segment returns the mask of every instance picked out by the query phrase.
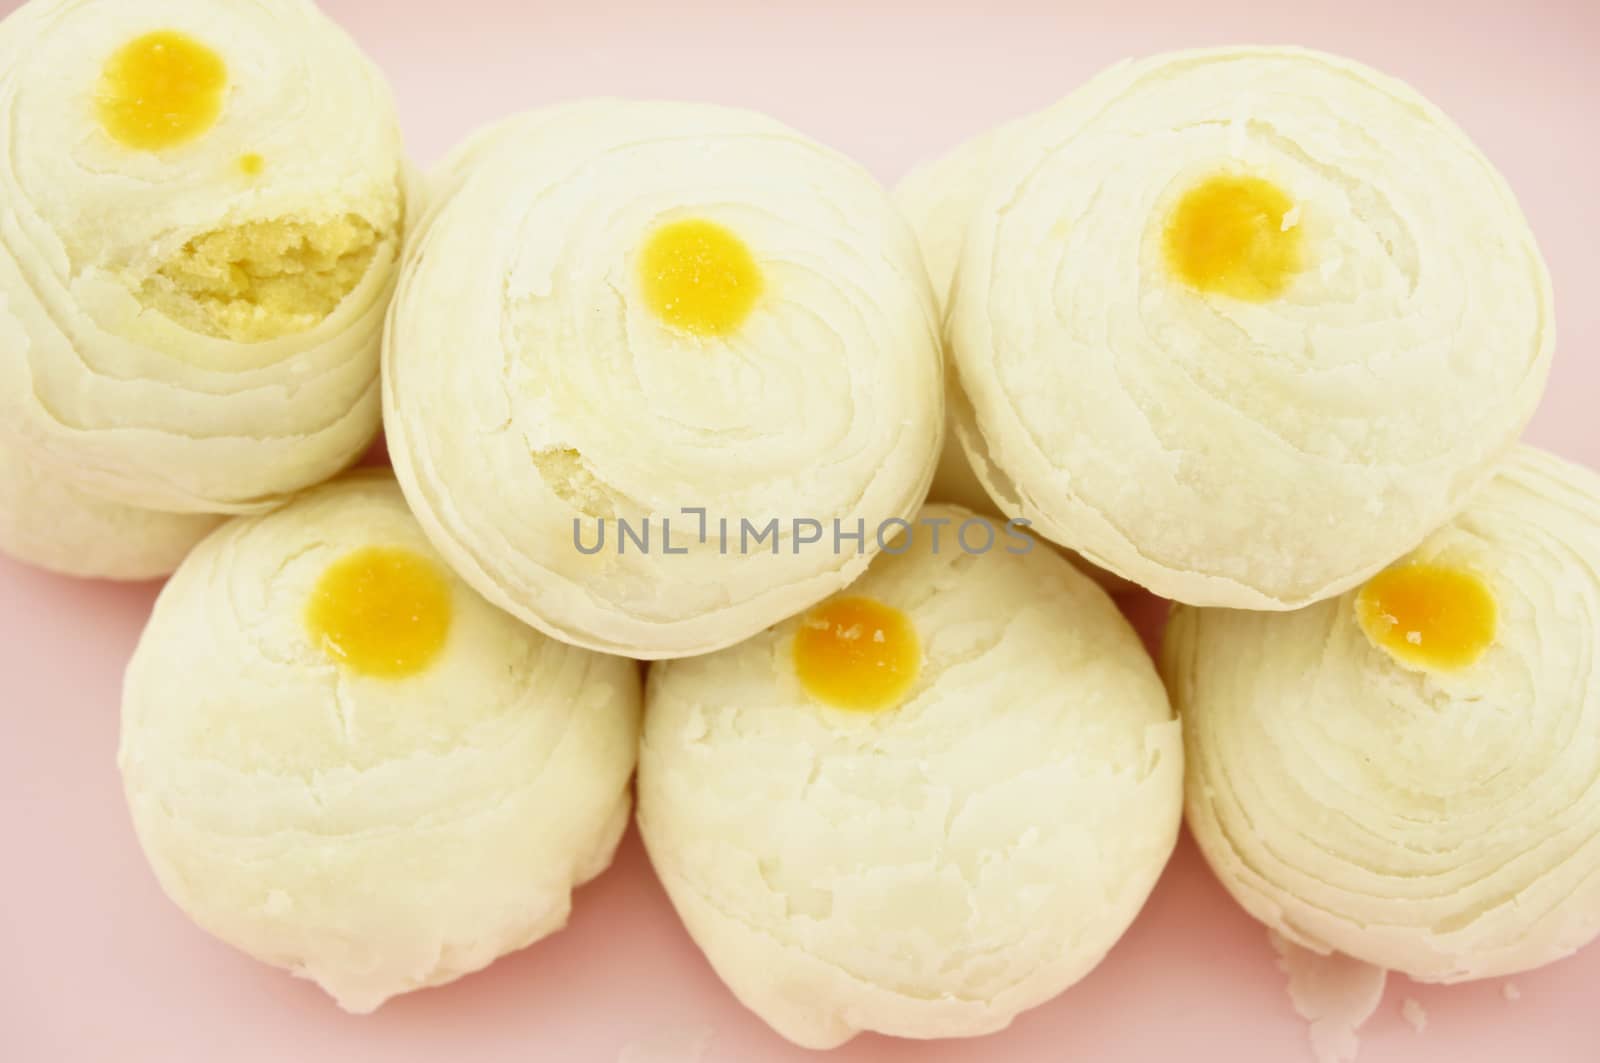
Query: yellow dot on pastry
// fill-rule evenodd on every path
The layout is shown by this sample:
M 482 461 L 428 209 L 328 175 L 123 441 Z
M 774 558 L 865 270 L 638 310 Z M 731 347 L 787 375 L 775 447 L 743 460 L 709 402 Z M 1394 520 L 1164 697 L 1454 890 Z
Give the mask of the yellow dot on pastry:
M 407 549 L 390 547 L 369 547 L 352 552 L 331 565 L 320 578 L 309 600 L 305 621 L 312 638 L 327 655 L 355 673 L 382 678 L 404 678 L 427 668 L 445 644 L 451 623 L 451 586 L 437 563 Z
M 184 34 L 166 29 L 141 36 L 120 48 L 105 64 L 96 101 L 101 125 L 112 138 L 130 148 L 152 151 L 173 147 L 194 139 L 211 129 L 221 114 L 228 80 L 226 64 L 214 50 Z
M 870 598 L 855 596 L 832 599 L 806 614 L 793 643 L 793 664 L 804 688 L 816 699 L 837 708 L 868 712 L 892 708 L 902 700 L 914 682 L 920 669 L 921 649 L 917 634 L 908 617 L 903 612 Z
M 1206 180 L 1185 193 L 1170 217 L 1165 232 L 1165 250 L 1169 268 L 1182 281 L 1197 291 L 1259 302 L 1282 294 L 1303 266 L 1302 232 L 1294 203 L 1284 191 L 1269 181 L 1250 176 L 1220 175 Z
M 663 224 L 651 234 L 640 257 L 640 277 L 647 306 L 666 324 L 700 336 L 724 336 L 736 330 L 747 319 L 764 289 L 763 275 L 746 244 L 729 229 L 704 219 L 690 219 Z
M 240 156 L 238 163 L 239 169 L 248 176 L 257 176 L 263 172 L 265 165 L 265 160 L 259 153 L 251 152 Z
M 1476 661 L 1494 641 L 1497 624 L 1497 607 L 1490 590 L 1478 576 L 1461 569 L 1425 563 L 1407 563 L 1386 570 L 1369 581 L 1358 594 L 1356 603 L 1357 619 L 1370 641 L 1404 663 L 1435 670 L 1451 670 L 1465 667 Z

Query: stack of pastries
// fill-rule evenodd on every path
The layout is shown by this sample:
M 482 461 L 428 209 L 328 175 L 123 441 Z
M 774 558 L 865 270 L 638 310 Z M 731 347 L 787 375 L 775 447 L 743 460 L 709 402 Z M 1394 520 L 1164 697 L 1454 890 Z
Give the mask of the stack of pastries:
M 352 1012 L 470 973 L 562 926 L 575 888 L 606 869 L 633 810 L 661 885 L 730 991 L 789 1040 L 824 1049 L 866 1030 L 922 1039 L 992 1032 L 1086 976 L 1136 918 L 1187 822 L 1217 875 L 1246 909 L 1291 941 L 1441 982 L 1504 974 L 1551 962 L 1600 934 L 1600 478 L 1517 442 L 1542 393 L 1555 345 L 1551 282 L 1507 184 L 1455 126 L 1408 87 L 1352 62 L 1301 50 L 1248 48 L 1164 55 L 1114 66 L 1045 111 L 1008 122 L 885 190 L 858 164 L 767 117 L 727 107 L 611 100 L 568 103 L 509 118 L 469 138 L 424 179 L 405 160 L 389 91 L 373 65 L 306 0 L 32 0 L 0 25 L 4 214 L 0 221 L 0 550 L 76 576 L 139 579 L 171 574 L 126 673 L 120 763 L 133 822 L 161 886 L 200 926 L 252 955 L 314 980 Z M 1157 668 L 1105 587 L 1140 587 L 1177 603 Z M 351 470 L 383 427 L 393 468 Z

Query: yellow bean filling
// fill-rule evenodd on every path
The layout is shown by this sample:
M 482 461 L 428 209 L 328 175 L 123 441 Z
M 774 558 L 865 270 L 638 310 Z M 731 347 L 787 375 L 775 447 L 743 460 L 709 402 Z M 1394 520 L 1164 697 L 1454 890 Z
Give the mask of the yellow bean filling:
M 1462 569 L 1425 563 L 1403 563 L 1378 574 L 1363 587 L 1356 598 L 1357 619 L 1371 642 L 1404 663 L 1432 670 L 1448 671 L 1467 667 L 1479 659 L 1496 638 L 1497 608 L 1493 594 L 1478 576 Z
M 862 712 L 880 711 L 898 706 L 917 678 L 921 665 L 921 645 L 910 619 L 901 611 L 868 597 L 848 596 L 830 600 L 812 610 L 802 620 L 792 648 L 793 665 L 804 688 L 814 698 L 833 707 Z

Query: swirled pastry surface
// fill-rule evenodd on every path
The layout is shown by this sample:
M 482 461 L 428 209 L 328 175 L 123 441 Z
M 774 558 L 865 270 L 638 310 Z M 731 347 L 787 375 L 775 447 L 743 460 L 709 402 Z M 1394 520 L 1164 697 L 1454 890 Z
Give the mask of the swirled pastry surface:
M 919 519 L 952 521 L 938 551 L 921 523 L 901 556 L 883 555 L 846 593 L 726 651 L 651 666 L 640 773 L 639 821 L 653 865 L 692 935 L 738 998 L 787 1038 L 811 1048 L 832 1047 L 865 1030 L 922 1038 L 980 1035 L 997 1029 L 1085 976 L 1111 948 L 1143 904 L 1177 839 L 1183 768 L 1180 735 L 1148 656 L 1107 595 L 1053 551 L 966 553 L 951 540 L 971 511 L 931 505 Z
M 1400 639 L 1370 622 L 1365 588 L 1296 612 L 1275 614 L 1179 608 L 1164 645 L 1163 671 L 1184 724 L 1189 765 L 1187 811 L 1190 828 L 1223 883 L 1249 912 L 1306 948 L 1336 950 L 1426 981 L 1455 981 L 1513 973 L 1557 960 L 1600 933 L 1600 496 L 1600 476 L 1527 447 L 1517 449 L 1462 514 L 1378 580 L 1372 610 L 1399 623 Z M 1432 586 L 1440 608 L 1419 608 L 1414 596 L 1420 586 Z M 1486 644 L 1482 601 L 1474 584 L 1493 599 Z M 1388 575 L 1407 575 L 1398 600 Z
M 306 493 L 279 510 L 230 522 L 195 548 L 163 591 L 126 674 L 119 761 L 139 841 L 166 892 L 201 927 L 257 958 L 314 980 L 348 1010 L 368 1012 L 395 994 L 452 980 L 561 928 L 573 888 L 607 867 L 628 818 L 641 698 L 636 664 L 547 640 L 481 599 L 455 577 L 428 544 L 387 472 L 360 472 Z
M 0 24 L 0 176 L 0 292 L 23 343 L 0 347 L 0 410 L 26 450 L 90 494 L 133 507 L 192 512 L 240 512 L 258 509 L 347 465 L 367 446 L 379 426 L 378 347 L 398 257 L 405 193 L 400 139 L 388 87 L 343 32 L 304 0 L 159 0 L 135 5 L 107 0 L 34 0 Z
M 1347 590 L 1412 547 L 1462 505 L 1530 417 L 1546 377 L 1554 336 L 1550 284 L 1533 238 L 1505 182 L 1454 125 L 1408 87 L 1349 61 L 1295 49 L 1234 49 L 1160 56 L 1112 68 L 1051 109 L 1007 127 L 984 195 L 967 226 L 947 326 L 971 420 L 959 434 L 978 475 L 1008 515 L 1029 517 L 1044 535 L 1163 595 L 1195 604 L 1258 609 L 1294 608 Z
M 912 235 L 881 189 L 856 165 L 762 115 L 707 106 L 601 101 L 563 106 L 510 120 L 471 139 L 435 175 L 430 213 L 408 252 L 385 353 L 385 424 L 401 484 L 437 546 L 485 596 L 542 630 L 579 645 L 646 658 L 679 656 L 728 646 L 838 590 L 865 569 L 884 521 L 909 517 L 926 493 L 942 432 L 942 371 L 933 298 Z M 777 546 L 743 550 L 737 538 L 741 521 L 780 524 Z M 795 520 L 817 521 L 829 535 L 822 547 L 796 543 Z M 618 522 L 651 527 L 652 546 L 624 547 Z M 865 549 L 832 547 L 833 521 L 850 533 L 865 525 Z

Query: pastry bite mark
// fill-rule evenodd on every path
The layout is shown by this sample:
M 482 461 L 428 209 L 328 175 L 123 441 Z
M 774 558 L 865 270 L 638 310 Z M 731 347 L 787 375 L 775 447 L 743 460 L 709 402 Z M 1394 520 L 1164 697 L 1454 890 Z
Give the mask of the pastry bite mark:
M 236 342 L 260 342 L 308 331 L 326 319 L 364 278 L 382 241 L 389 236 L 358 215 L 348 214 L 320 220 L 281 219 L 253 222 L 212 230 L 194 238 L 139 286 L 140 301 L 191 331 Z
M 1464 569 L 1437 564 L 1412 562 L 1389 568 L 1366 583 L 1357 596 L 1355 605 L 1358 622 L 1370 641 L 1402 663 L 1427 670 L 1446 671 L 1462 669 L 1476 662 L 1494 641 L 1497 627 L 1497 604 L 1491 592 L 1478 576 Z
M 639 258 L 640 281 L 647 306 L 664 324 L 697 336 L 718 337 L 731 334 L 745 322 L 765 289 L 763 273 L 743 240 L 729 229 L 712 221 L 691 218 L 663 224 L 651 233 Z
M 1164 235 L 1164 250 L 1169 269 L 1180 281 L 1199 292 L 1258 302 L 1280 297 L 1304 266 L 1303 233 L 1296 204 L 1284 190 L 1260 177 L 1221 173 L 1203 180 L 1184 194 L 1168 219 Z
M 99 121 L 106 133 L 123 146 L 140 151 L 158 151 L 182 145 L 208 133 L 222 113 L 228 82 L 228 68 L 219 54 L 206 45 L 176 30 L 159 30 L 134 39 L 115 52 L 105 63 L 95 100 Z
M 355 674 L 395 680 L 419 674 L 433 662 L 448 638 L 452 618 L 451 587 L 438 563 L 405 548 L 377 546 L 357 550 L 336 561 L 321 576 L 306 607 L 305 623 L 310 636 L 326 655 Z
M 793 642 L 793 665 L 803 687 L 813 698 L 836 708 L 862 712 L 875 712 L 898 707 L 914 683 L 922 666 L 920 641 L 911 620 L 901 611 L 869 597 L 845 596 L 825 602 L 805 615 Z

